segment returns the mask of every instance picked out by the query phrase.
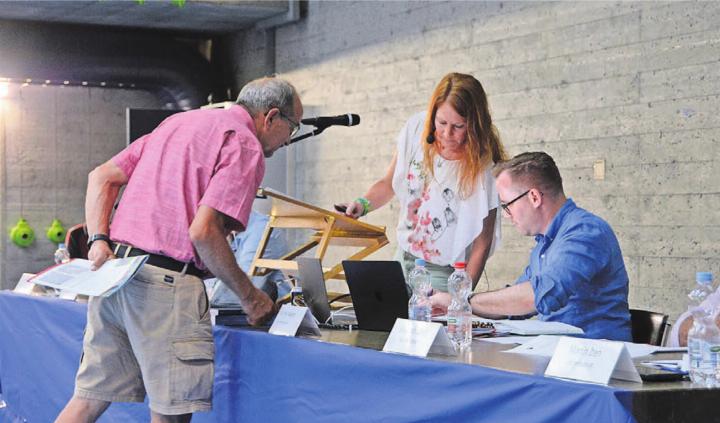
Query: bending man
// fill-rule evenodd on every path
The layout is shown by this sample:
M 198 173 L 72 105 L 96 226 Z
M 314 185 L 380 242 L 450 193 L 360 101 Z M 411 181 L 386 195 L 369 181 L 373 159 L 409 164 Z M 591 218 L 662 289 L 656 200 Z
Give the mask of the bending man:
M 246 275 L 238 266 L 225 238 L 231 230 L 244 231 L 257 189 L 263 178 L 266 158 L 286 143 L 297 129 L 303 112 L 300 100 L 292 85 L 279 79 L 268 78 L 250 82 L 242 89 L 236 105 L 228 109 L 196 110 L 174 115 L 165 120 L 151 133 L 139 139 L 90 173 L 86 201 L 86 220 L 91 243 L 89 257 L 96 268 L 115 256 L 151 255 L 134 279 L 108 298 L 94 297 L 89 302 L 82 360 L 77 374 L 74 395 L 58 418 L 58 422 L 91 422 L 96 420 L 112 402 L 142 402 L 147 393 L 153 422 L 188 422 L 193 412 L 211 410 L 214 348 L 208 301 L 201 278 L 206 269 L 224 281 L 240 299 L 251 323 L 258 324 L 269 318 L 275 310 L 274 304 L 266 294 L 254 287 Z M 126 189 L 110 226 L 112 207 L 122 186 Z

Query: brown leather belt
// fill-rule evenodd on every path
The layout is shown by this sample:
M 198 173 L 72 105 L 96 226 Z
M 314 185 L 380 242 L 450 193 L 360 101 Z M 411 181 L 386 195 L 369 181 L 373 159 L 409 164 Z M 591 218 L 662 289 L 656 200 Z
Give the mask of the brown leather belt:
M 145 255 L 149 256 L 145 264 L 148 264 L 176 272 L 196 276 L 202 279 L 206 273 L 199 269 L 192 263 L 185 263 L 163 255 L 154 254 L 126 244 L 112 242 L 111 247 L 115 254 L 118 258 Z

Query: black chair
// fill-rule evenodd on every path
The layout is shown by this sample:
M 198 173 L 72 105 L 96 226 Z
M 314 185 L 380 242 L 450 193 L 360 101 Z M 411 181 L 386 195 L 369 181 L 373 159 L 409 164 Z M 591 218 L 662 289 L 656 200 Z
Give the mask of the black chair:
M 640 343 L 661 346 L 664 338 L 665 331 L 667 326 L 668 315 L 656 312 L 636 309 L 630 309 L 632 333 L 632 338 L 634 343 Z

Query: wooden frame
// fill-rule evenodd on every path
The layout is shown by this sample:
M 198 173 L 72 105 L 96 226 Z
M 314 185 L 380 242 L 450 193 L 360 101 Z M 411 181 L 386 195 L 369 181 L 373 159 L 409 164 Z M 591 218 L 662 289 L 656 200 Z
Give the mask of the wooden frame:
M 297 270 L 297 263 L 293 260 L 316 246 L 315 257 L 322 260 L 331 245 L 361 247 L 361 249 L 346 259 L 353 260 L 361 260 L 389 243 L 384 228 L 350 218 L 342 214 L 311 205 L 272 190 L 260 188 L 257 195 L 266 196 L 272 200 L 272 207 L 269 220 L 259 244 L 255 257 L 249 271 L 250 275 L 264 275 L 273 270 Z M 262 259 L 272 231 L 277 228 L 288 229 L 313 229 L 317 231 L 311 236 L 309 241 L 278 259 Z M 337 263 L 324 271 L 325 280 L 334 279 L 345 279 L 341 263 Z

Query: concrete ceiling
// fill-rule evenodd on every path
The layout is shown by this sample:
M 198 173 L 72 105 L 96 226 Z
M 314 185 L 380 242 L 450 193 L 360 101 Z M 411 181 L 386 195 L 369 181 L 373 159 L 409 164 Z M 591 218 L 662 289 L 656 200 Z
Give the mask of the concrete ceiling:
M 297 0 L 272 1 L 268 0 L 249 1 L 233 0 L 188 0 L 184 1 L 158 0 L 133 1 L 128 0 L 8 1 L 4 0 L 0 2 L 0 19 L 53 23 L 89 25 L 109 27 L 135 28 L 216 34 L 230 33 L 254 26 L 271 26 L 290 18 L 292 13 L 296 12 Z

